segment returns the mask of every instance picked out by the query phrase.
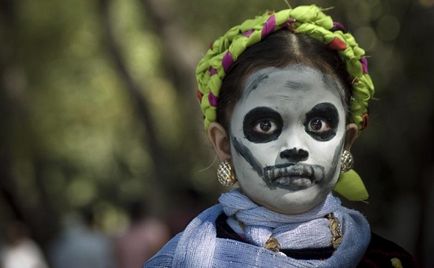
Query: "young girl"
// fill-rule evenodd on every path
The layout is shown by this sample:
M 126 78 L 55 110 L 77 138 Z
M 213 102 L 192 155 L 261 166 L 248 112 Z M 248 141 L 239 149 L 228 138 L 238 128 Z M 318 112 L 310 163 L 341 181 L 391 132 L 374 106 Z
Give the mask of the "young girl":
M 221 183 L 229 187 L 238 181 L 239 187 L 220 196 L 219 203 L 203 212 L 146 263 L 145 267 L 398 267 L 413 267 L 412 257 L 398 246 L 371 233 L 368 221 L 358 212 L 341 206 L 340 200 L 332 194 L 333 190 L 349 200 L 364 200 L 369 197 L 360 178 L 351 168 L 352 157 L 349 151 L 358 134 L 367 124 L 367 106 L 374 93 L 374 88 L 368 72 L 364 50 L 360 48 L 351 34 L 347 33 L 341 24 L 334 21 L 313 4 L 266 14 L 233 27 L 223 36 L 216 40 L 198 65 L 196 73 L 199 87 L 198 95 L 209 138 L 220 161 L 217 176 Z

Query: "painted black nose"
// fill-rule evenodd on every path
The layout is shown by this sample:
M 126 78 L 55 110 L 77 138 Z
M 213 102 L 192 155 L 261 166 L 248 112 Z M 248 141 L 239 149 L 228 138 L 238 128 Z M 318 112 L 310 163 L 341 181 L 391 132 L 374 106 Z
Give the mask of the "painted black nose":
M 308 152 L 302 149 L 293 148 L 291 149 L 287 149 L 281 152 L 280 155 L 281 158 L 285 158 L 292 162 L 298 162 L 307 160 L 309 155 Z

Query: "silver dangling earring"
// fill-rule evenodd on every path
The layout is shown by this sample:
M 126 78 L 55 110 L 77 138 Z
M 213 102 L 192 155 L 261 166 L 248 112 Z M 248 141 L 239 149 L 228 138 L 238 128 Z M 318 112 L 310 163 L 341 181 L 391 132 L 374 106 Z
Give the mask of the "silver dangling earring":
M 217 169 L 217 178 L 219 182 L 220 183 L 224 186 L 231 186 L 237 182 L 233 169 L 229 161 L 225 160 L 221 162 L 220 162 Z
M 344 173 L 348 171 L 353 167 L 353 163 L 354 163 L 352 154 L 347 150 L 344 150 L 341 156 L 341 173 Z

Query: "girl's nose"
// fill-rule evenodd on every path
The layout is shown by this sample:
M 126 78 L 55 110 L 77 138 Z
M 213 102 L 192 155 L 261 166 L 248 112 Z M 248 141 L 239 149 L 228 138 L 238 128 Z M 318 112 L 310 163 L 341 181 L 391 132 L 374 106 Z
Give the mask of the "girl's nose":
M 300 149 L 298 149 L 294 147 L 294 148 L 285 150 L 280 153 L 280 157 L 284 159 L 288 159 L 291 162 L 299 162 L 304 161 L 308 159 L 309 154 L 306 150 Z

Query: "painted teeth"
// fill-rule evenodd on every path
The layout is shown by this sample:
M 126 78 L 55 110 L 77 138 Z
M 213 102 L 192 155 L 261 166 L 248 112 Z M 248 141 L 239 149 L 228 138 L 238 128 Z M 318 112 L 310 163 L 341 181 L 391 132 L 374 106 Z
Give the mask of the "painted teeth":
M 275 183 L 276 182 L 279 184 L 291 186 L 306 187 L 310 186 L 312 185 L 312 181 L 310 179 L 302 177 L 281 177 L 277 179 L 276 179 Z
M 292 184 L 294 184 L 294 185 L 302 187 L 309 186 L 312 184 L 311 180 L 306 178 L 296 178 L 292 180 Z
M 274 175 L 273 173 L 274 178 L 281 176 L 281 169 L 274 169 L 273 171 Z
M 288 177 L 286 176 L 293 177 L 291 176 L 298 177 L 304 177 L 308 176 L 308 177 L 312 176 L 312 171 L 301 166 L 289 166 L 291 167 L 281 168 L 277 168 L 273 170 L 271 175 L 275 178 L 284 177 Z
M 277 168 L 273 170 L 270 175 L 273 175 L 274 181 L 276 183 L 282 185 L 294 187 L 303 188 L 309 187 L 313 184 L 312 171 L 311 169 L 300 166 L 295 165 L 283 168 Z
M 315 176 L 315 171 L 311 166 L 305 165 L 290 165 L 292 166 L 280 167 L 281 168 L 273 167 L 268 167 L 264 169 L 264 179 L 270 183 L 272 183 L 299 188 L 306 188 L 311 186 L 319 180 Z

